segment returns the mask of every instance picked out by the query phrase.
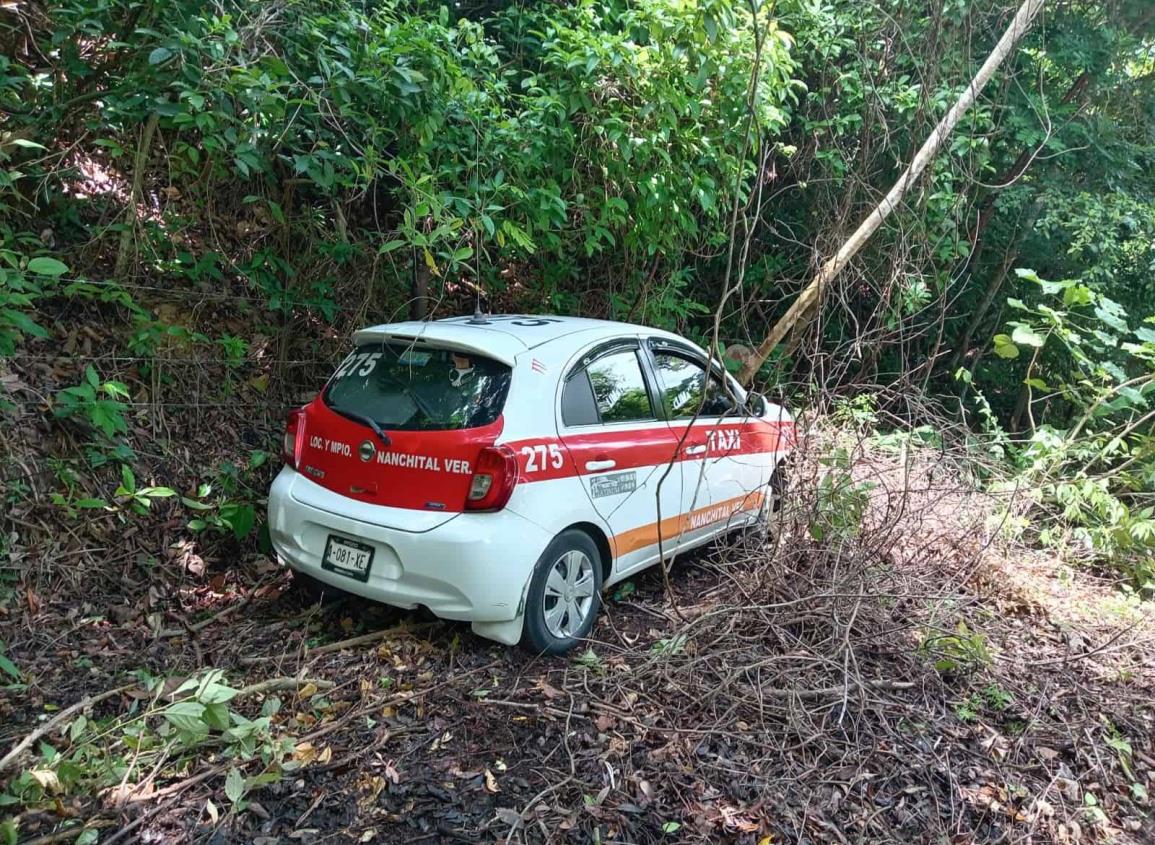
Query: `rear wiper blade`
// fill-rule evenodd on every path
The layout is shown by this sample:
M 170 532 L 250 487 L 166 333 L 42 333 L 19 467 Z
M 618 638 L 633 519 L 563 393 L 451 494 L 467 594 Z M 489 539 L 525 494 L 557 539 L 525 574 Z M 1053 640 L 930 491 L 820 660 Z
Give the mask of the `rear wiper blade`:
M 383 445 L 387 447 L 391 447 L 391 440 L 377 421 L 368 416 L 349 411 L 341 411 L 341 413 L 348 418 L 361 423 L 370 428 L 378 438 Z

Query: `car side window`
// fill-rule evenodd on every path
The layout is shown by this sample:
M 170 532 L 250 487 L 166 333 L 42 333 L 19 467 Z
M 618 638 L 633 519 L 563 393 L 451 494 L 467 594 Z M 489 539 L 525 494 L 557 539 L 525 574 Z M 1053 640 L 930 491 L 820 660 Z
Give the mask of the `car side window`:
M 624 349 L 599 358 L 589 365 L 585 371 L 601 423 L 623 422 L 654 419 L 655 415 L 636 351 L 632 349 Z M 563 407 L 566 398 L 563 393 Z
M 596 425 L 600 420 L 599 413 L 587 371 L 582 369 L 568 378 L 563 387 L 561 402 L 562 423 L 567 426 Z
M 738 409 L 718 375 L 712 375 L 708 380 L 704 365 L 685 357 L 662 351 L 655 351 L 654 358 L 663 400 L 672 419 L 691 419 L 697 414 L 701 417 L 711 417 L 733 415 Z M 703 403 L 703 390 L 706 394 Z

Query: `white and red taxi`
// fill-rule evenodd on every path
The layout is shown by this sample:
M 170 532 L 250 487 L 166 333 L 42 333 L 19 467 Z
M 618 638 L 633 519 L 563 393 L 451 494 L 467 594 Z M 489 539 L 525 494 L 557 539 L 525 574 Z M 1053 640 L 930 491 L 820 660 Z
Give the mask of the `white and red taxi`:
M 636 325 L 567 317 L 476 316 L 383 325 L 358 331 L 351 351 L 314 402 L 290 414 L 284 445 L 285 465 L 270 490 L 269 521 L 272 543 L 280 559 L 295 571 L 350 593 L 404 608 L 425 607 L 441 618 L 470 621 L 476 634 L 554 654 L 568 650 L 590 632 L 605 587 L 726 531 L 764 521 L 780 478 L 774 472 L 793 442 L 794 423 L 785 410 L 745 391 L 719 368 L 707 375 L 707 354 L 677 335 Z

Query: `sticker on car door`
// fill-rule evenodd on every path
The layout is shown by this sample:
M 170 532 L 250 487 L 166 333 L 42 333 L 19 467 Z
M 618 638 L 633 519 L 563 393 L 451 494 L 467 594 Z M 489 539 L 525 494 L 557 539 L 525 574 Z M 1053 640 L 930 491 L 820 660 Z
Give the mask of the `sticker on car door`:
M 637 471 L 589 476 L 590 496 L 595 499 L 604 497 L 632 493 L 637 489 Z

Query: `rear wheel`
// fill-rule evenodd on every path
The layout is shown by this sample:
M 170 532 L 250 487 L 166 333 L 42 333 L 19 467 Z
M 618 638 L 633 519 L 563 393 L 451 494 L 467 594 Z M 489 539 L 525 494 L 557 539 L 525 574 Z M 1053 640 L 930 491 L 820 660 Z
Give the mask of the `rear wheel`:
M 579 530 L 571 529 L 561 533 L 553 540 L 539 559 L 532 574 L 526 601 L 522 645 L 538 653 L 561 654 L 570 650 L 589 634 L 600 606 L 600 591 L 602 583 L 602 569 L 599 551 L 591 537 Z
M 775 467 L 765 490 L 765 495 L 756 525 L 759 531 L 767 532 L 771 530 L 775 515 L 781 509 L 786 487 L 786 476 L 785 461 L 780 461 Z

